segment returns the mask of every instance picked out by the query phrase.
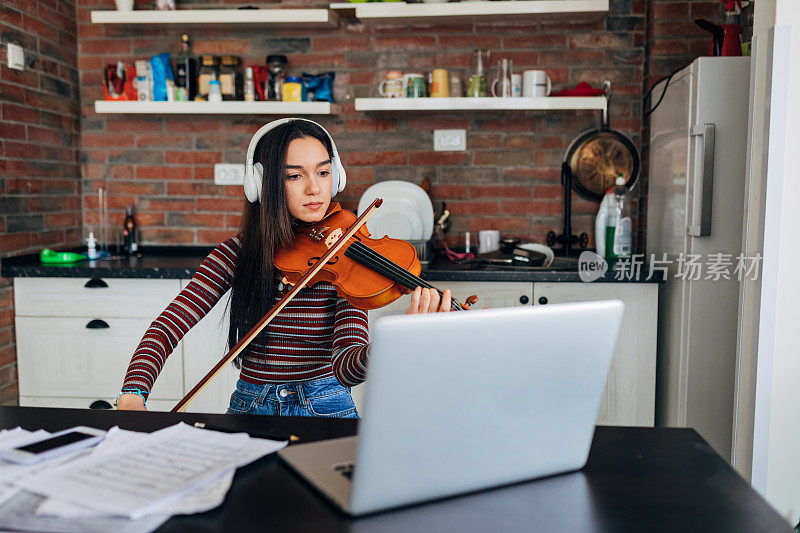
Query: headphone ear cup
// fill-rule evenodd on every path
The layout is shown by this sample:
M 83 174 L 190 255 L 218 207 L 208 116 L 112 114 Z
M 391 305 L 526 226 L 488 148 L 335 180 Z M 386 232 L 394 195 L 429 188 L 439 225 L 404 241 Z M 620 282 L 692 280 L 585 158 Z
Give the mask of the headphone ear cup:
M 251 173 L 245 173 L 244 182 L 244 186 L 245 194 L 249 202 L 254 203 L 260 201 L 261 191 L 263 180 L 263 168 L 262 163 L 258 162 L 253 165 L 253 169 Z
M 337 153 L 332 162 L 332 175 L 333 180 L 331 191 L 331 197 L 333 198 L 337 193 L 345 189 L 346 181 L 346 175 L 345 170 Z

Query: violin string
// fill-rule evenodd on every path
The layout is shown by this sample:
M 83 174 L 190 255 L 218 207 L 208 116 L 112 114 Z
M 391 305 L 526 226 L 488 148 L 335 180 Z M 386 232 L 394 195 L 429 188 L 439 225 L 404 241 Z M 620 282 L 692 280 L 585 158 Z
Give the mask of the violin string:
M 358 242 L 354 249 L 360 251 L 365 258 L 370 258 L 375 262 L 379 263 L 387 270 L 389 275 L 394 275 L 403 278 L 405 287 L 413 290 L 417 285 L 434 289 L 441 295 L 444 293 L 421 278 L 412 274 L 400 266 L 374 250 Z M 456 298 L 451 298 L 451 310 L 465 310 L 465 308 Z M 409 284 L 410 280 L 414 285 Z
M 389 277 L 392 276 L 396 277 L 398 282 L 412 290 L 418 285 L 423 287 L 436 289 L 439 294 L 443 295 L 442 291 L 434 287 L 421 278 L 412 274 L 384 256 L 359 242 L 354 242 L 348 248 L 345 253 L 346 256 L 355 256 L 352 258 L 364 260 L 366 265 L 371 267 L 374 265 L 383 270 Z M 455 299 L 451 297 L 451 309 L 456 310 L 463 310 L 466 308 L 462 304 Z
M 345 255 L 353 258 L 384 275 L 392 279 L 399 278 L 397 282 L 412 290 L 418 285 L 428 288 L 436 289 L 439 294 L 443 295 L 442 291 L 432 286 L 422 279 L 410 273 L 395 263 L 380 254 L 360 243 L 353 243 L 358 245 L 351 250 L 349 247 Z M 451 310 L 465 310 L 465 307 L 455 299 L 451 298 Z

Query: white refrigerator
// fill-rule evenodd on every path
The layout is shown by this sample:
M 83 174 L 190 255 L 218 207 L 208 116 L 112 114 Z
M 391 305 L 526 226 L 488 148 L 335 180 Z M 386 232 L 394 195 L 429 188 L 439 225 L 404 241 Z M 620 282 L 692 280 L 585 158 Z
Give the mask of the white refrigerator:
M 647 259 L 666 260 L 659 265 L 668 268 L 666 282 L 659 288 L 659 302 L 656 425 L 694 428 L 724 457 L 730 461 L 734 408 L 739 286 L 737 267 L 742 248 L 743 218 L 747 143 L 750 58 L 700 57 L 672 78 L 660 106 L 651 114 L 650 159 L 646 237 Z M 653 103 L 657 101 L 663 86 L 654 89 Z M 728 279 L 721 275 L 727 265 Z M 694 265 L 700 263 L 700 275 Z M 726 265 L 728 254 L 732 264 Z

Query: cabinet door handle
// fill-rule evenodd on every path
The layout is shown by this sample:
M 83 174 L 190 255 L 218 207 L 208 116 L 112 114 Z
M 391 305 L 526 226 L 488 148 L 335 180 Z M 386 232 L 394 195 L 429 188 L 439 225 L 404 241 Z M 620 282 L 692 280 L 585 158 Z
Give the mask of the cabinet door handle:
M 92 319 L 86 326 L 87 329 L 105 329 L 110 327 L 108 323 L 103 320 L 99 319 Z
M 83 286 L 86 288 L 109 288 L 106 282 L 99 278 L 92 278 Z
M 91 409 L 112 409 L 112 405 L 108 402 L 104 400 L 96 400 L 91 403 L 89 407 Z
M 543 296 L 538 299 L 539 304 L 544 305 L 548 303 L 548 298 Z

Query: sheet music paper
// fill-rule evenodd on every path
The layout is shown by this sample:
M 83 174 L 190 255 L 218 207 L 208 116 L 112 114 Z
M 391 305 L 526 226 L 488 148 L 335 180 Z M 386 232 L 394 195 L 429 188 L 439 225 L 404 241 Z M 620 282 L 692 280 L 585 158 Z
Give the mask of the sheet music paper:
M 220 505 L 223 501 L 232 483 L 235 471 L 231 469 L 220 477 L 194 490 L 159 509 L 158 514 L 174 515 L 204 512 Z M 95 516 L 114 516 L 103 512 L 84 507 L 55 498 L 49 498 L 36 509 L 36 516 L 50 516 L 66 518 L 85 518 Z M 141 439 L 148 435 L 147 433 L 130 431 L 115 427 L 110 429 L 105 438 L 91 453 L 100 454 Z
M 103 512 L 135 519 L 154 512 L 177 498 L 233 469 L 283 448 L 288 443 L 261 439 L 254 439 L 245 434 L 229 434 L 200 429 L 179 423 L 107 452 L 78 458 L 57 468 L 47 470 L 25 478 L 20 483 L 22 488 L 43 495 L 53 497 Z

